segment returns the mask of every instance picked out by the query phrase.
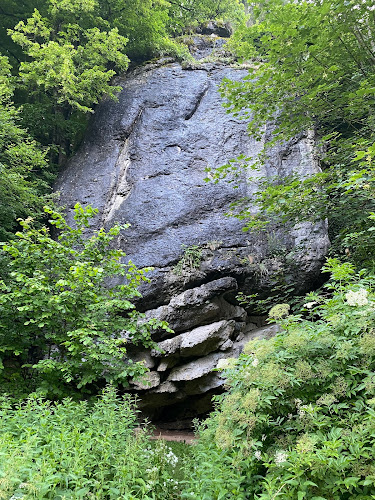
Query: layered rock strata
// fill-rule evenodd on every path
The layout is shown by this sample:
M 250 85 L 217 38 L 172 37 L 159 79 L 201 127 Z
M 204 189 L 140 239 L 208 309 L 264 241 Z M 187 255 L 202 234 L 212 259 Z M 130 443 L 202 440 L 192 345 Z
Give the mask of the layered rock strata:
M 320 271 L 329 244 L 325 222 L 288 227 L 270 226 L 269 230 L 256 234 L 244 233 L 241 220 L 225 216 L 232 203 L 244 198 L 250 200 L 259 187 L 259 178 L 297 174 L 304 178 L 320 170 L 314 154 L 314 137 L 307 133 L 273 149 L 259 172 L 244 168 L 234 177 L 214 183 L 204 181 L 208 169 L 214 169 L 241 155 L 256 158 L 264 143 L 248 135 L 246 121 L 226 113 L 218 88 L 223 78 L 239 80 L 247 75 L 246 69 L 204 59 L 212 46 L 222 47 L 222 39 L 210 36 L 210 40 L 199 38 L 195 50 L 199 60 L 195 65 L 185 66 L 172 62 L 145 65 L 119 78 L 117 82 L 123 89 L 116 102 L 106 100 L 98 106 L 82 146 L 55 184 L 69 215 L 75 203 L 89 204 L 99 209 L 99 217 L 92 228 L 130 223 L 131 227 L 120 234 L 117 244 L 139 268 L 152 267 L 149 283 L 142 286 L 143 299 L 136 305 L 149 316 L 168 321 L 175 334 L 164 338 L 161 331 L 155 336 L 161 351 L 131 353 L 138 360 L 142 359 L 151 370 L 147 380 L 133 382 L 142 397 L 142 405 L 153 411 L 166 404 L 171 409 L 188 399 L 190 408 L 199 413 L 215 391 L 220 391 L 223 381 L 214 369 L 220 359 L 237 356 L 248 336 L 268 334 L 272 329 L 257 331 L 259 327 L 235 301 L 236 292 L 270 294 L 276 283 L 294 287 L 296 293 L 310 290 L 319 280 Z M 250 213 L 256 213 L 258 208 L 250 202 Z M 271 124 L 264 133 L 266 138 L 272 128 Z
M 223 361 L 229 358 L 237 358 L 248 341 L 255 338 L 263 339 L 274 335 L 277 331 L 277 325 L 261 326 L 264 318 L 248 317 L 246 311 L 241 307 L 230 304 L 225 297 L 237 290 L 236 280 L 228 277 L 216 280 L 205 285 L 186 291 L 175 297 L 166 305 L 147 312 L 148 316 L 164 320 L 169 320 L 169 324 L 174 326 L 176 333 L 163 340 L 162 332 L 156 333 L 157 347 L 151 350 L 128 351 L 134 361 L 142 361 L 151 370 L 141 379 L 131 381 L 132 388 L 138 392 L 140 397 L 140 407 L 152 418 L 172 419 L 193 417 L 210 409 L 208 396 L 221 391 L 225 382 L 218 367 L 223 365 Z M 185 407 L 181 404 L 190 401 Z

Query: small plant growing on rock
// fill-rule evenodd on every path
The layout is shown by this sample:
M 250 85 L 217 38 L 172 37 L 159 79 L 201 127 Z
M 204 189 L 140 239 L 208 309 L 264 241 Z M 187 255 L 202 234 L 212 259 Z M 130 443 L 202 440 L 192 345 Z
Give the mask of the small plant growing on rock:
M 183 244 L 182 248 L 184 251 L 182 258 L 181 258 L 173 269 L 173 272 L 178 275 L 180 275 L 184 272 L 188 272 L 199 268 L 201 264 L 202 258 L 202 248 L 198 245 L 193 245 L 189 247 Z
M 210 240 L 212 241 L 208 241 L 205 245 L 207 248 L 208 249 L 212 251 L 212 252 L 220 248 L 220 247 L 223 243 L 222 241 L 216 240 Z

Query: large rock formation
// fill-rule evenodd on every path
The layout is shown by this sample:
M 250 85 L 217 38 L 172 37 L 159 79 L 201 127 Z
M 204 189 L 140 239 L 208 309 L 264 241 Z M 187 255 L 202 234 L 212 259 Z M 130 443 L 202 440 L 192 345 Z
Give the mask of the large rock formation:
M 134 387 L 143 392 L 142 405 L 154 408 L 174 404 L 189 397 L 189 405 L 193 412 L 200 412 L 210 398 L 200 399 L 195 396 L 219 391 L 224 382 L 213 369 L 221 358 L 238 355 L 245 338 L 260 325 L 246 318 L 246 312 L 233 300 L 238 289 L 246 293 L 270 290 L 277 280 L 294 285 L 297 293 L 311 288 L 317 280 L 328 245 L 327 228 L 324 222 L 287 228 L 273 227 L 268 233 L 256 234 L 243 233 L 241 221 L 224 216 L 231 203 L 255 192 L 259 175 L 288 175 L 295 172 L 307 177 L 319 169 L 314 153 L 314 139 L 307 133 L 273 150 L 262 172 L 244 171 L 240 174 L 237 190 L 225 181 L 205 183 L 206 168 L 215 169 L 240 154 L 255 157 L 264 145 L 248 135 L 246 122 L 225 113 L 218 88 L 223 78 L 238 80 L 248 74 L 244 68 L 208 62 L 185 68 L 178 63 L 150 64 L 128 73 L 117 81 L 123 88 L 117 102 L 105 101 L 98 107 L 82 146 L 58 180 L 56 189 L 61 192 L 61 202 L 70 210 L 77 201 L 97 207 L 101 216 L 95 226 L 109 226 L 115 222 L 130 223 L 131 227 L 122 233 L 117 243 L 139 267 L 153 267 L 149 283 L 143 287 L 143 299 L 138 306 L 149 315 L 167 320 L 176 333 L 168 339 L 155 337 L 165 355 L 155 351 L 151 353 L 132 353 L 135 358 L 144 360 L 151 370 L 147 381 L 134 381 Z M 196 51 L 202 58 L 207 51 L 206 39 L 197 37 L 201 44 Z M 220 39 L 211 38 L 213 44 L 221 45 Z

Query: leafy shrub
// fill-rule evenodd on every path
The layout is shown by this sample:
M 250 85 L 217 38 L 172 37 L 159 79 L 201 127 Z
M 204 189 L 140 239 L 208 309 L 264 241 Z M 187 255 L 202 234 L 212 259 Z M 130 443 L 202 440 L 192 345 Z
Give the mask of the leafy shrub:
M 48 228 L 35 228 L 32 219 L 21 221 L 24 230 L 16 234 L 17 239 L 1 246 L 9 261 L 9 271 L 0 282 L 0 345 L 2 378 L 3 388 L 17 374 L 22 374 L 31 386 L 30 378 L 39 373 L 41 380 L 39 386 L 44 392 L 61 395 L 63 389 L 70 391 L 108 382 L 126 383 L 127 378 L 143 374 L 147 370 L 142 363 L 134 363 L 126 357 L 126 343 L 153 345 L 149 332 L 158 325 L 166 328 L 165 324 L 153 320 L 146 322 L 143 315 L 136 311 L 130 300 L 140 295 L 137 288 L 147 270 L 139 270 L 130 261 L 126 264 L 122 263 L 125 253 L 111 247 L 111 242 L 123 227 L 115 226 L 107 233 L 103 228 L 93 233 L 91 237 L 85 238 L 85 231 L 88 227 L 90 218 L 97 212 L 90 207 L 84 209 L 77 203 L 75 210 L 76 229 L 70 227 L 61 215 L 46 208 L 51 218 L 50 223 L 60 232 L 57 239 L 51 238 Z M 109 279 L 116 279 L 116 283 L 109 285 Z M 116 284 L 122 279 L 123 284 Z
M 279 320 L 283 330 L 271 340 L 253 340 L 246 345 L 244 352 L 234 366 L 226 371 L 230 393 L 218 397 L 218 408 L 201 428 L 201 439 L 194 452 L 199 467 L 191 470 L 192 483 L 186 489 L 185 498 L 214 499 L 223 498 L 317 500 L 373 499 L 375 494 L 375 339 L 374 321 L 375 311 L 374 277 L 365 277 L 362 273 L 355 275 L 352 266 L 330 259 L 325 269 L 333 274 L 322 295 L 309 294 L 303 313 Z
M 133 398 L 129 396 L 119 397 L 113 387 L 107 387 L 92 406 L 83 401 L 77 403 L 69 399 L 54 403 L 38 398 L 32 398 L 14 408 L 4 396 L 0 402 L 1 431 L 0 436 L 0 498 L 47 499 L 126 499 L 175 499 L 178 491 L 173 475 L 179 460 L 163 441 L 151 446 L 146 428 L 135 431 L 137 424 Z
M 40 215 L 44 203 L 42 195 L 49 191 L 47 181 L 51 181 L 51 174 L 47 173 L 46 151 L 42 149 L 20 125 L 20 112 L 16 110 L 12 101 L 14 89 L 11 73 L 11 67 L 6 57 L 0 55 L 0 121 L 1 125 L 0 132 L 0 240 L 4 241 L 12 236 L 12 232 L 16 230 L 18 217 L 29 215 Z
M 202 258 L 202 248 L 198 245 L 193 245 L 189 247 L 185 245 L 181 245 L 184 252 L 181 258 L 173 269 L 173 272 L 178 275 L 180 275 L 184 272 L 188 272 L 199 268 L 201 264 Z

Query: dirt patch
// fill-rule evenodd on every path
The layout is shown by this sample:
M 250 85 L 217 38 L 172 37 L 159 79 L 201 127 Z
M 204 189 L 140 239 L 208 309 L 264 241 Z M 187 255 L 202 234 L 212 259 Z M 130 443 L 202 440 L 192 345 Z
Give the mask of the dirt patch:
M 182 431 L 178 430 L 168 430 L 157 428 L 154 429 L 151 439 L 155 440 L 157 439 L 161 439 L 166 441 L 170 441 L 183 442 L 187 444 L 193 444 L 197 439 L 193 431 L 189 431 L 185 430 Z

